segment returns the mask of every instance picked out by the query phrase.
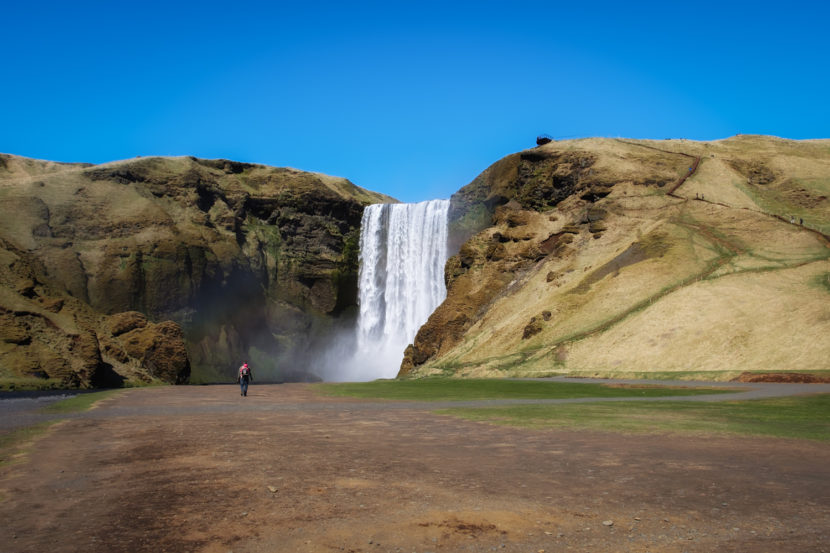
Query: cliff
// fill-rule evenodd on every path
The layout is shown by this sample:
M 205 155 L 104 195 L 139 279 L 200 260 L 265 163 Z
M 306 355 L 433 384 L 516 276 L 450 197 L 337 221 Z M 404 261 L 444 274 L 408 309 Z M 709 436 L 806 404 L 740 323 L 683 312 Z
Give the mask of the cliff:
M 457 252 L 446 264 L 447 298 L 419 331 L 402 364 L 399 376 L 544 376 L 552 374 L 731 378 L 744 371 L 830 370 L 830 212 L 830 140 L 794 141 L 762 136 L 739 136 L 714 142 L 589 139 L 554 142 L 502 158 L 452 197 L 450 229 Z
M 366 204 L 393 200 L 357 187 L 345 179 L 287 169 L 222 160 L 152 157 L 102 164 L 62 164 L 0 154 L 0 376 L 13 385 L 90 386 L 231 379 L 243 358 L 256 366 L 258 379 L 314 379 L 313 369 L 301 361 L 341 321 L 346 321 L 355 307 L 360 217 Z

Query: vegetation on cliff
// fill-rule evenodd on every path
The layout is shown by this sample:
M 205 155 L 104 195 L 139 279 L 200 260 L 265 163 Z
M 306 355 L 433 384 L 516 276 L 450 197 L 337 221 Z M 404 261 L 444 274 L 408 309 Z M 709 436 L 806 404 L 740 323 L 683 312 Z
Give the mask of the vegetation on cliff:
M 0 376 L 17 385 L 95 386 L 163 382 L 229 380 L 243 358 L 255 363 L 260 379 L 313 379 L 313 371 L 299 362 L 325 336 L 336 318 L 347 316 L 356 302 L 357 258 L 356 243 L 363 206 L 392 199 L 362 189 L 343 179 L 289 169 L 219 160 L 150 157 L 99 165 L 55 163 L 0 154 Z
M 446 263 L 448 297 L 419 332 L 402 363 L 401 376 L 449 375 L 482 376 L 573 374 L 598 375 L 674 375 L 730 378 L 744 371 L 830 371 L 830 307 L 825 282 L 830 263 L 830 141 L 795 141 L 756 136 L 740 136 L 714 142 L 590 139 L 553 142 L 502 159 L 453 196 L 450 225 L 459 252 Z

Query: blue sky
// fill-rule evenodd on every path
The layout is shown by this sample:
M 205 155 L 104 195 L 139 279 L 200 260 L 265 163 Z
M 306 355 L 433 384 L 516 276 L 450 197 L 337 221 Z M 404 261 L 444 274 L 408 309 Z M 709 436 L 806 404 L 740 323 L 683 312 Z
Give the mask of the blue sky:
M 0 151 L 44 160 L 101 162 L 147 155 L 195 155 L 293 167 L 347 177 L 358 185 L 410 202 L 449 196 L 500 157 L 534 145 L 536 134 L 547 133 L 558 138 L 593 136 L 717 139 L 741 132 L 800 138 L 830 138 L 830 10 L 824 2 L 580 2 L 261 2 L 15 2 L 4 6 L 0 50 Z

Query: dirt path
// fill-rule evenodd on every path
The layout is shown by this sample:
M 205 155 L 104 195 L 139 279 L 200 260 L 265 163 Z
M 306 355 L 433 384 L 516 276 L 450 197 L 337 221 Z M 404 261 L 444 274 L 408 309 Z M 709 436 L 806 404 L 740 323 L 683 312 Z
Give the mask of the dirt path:
M 554 551 L 822 551 L 830 541 L 830 450 L 827 444 L 792 440 L 619 435 L 596 432 L 536 431 L 497 427 L 430 414 L 423 406 L 316 397 L 307 385 L 253 386 L 248 398 L 240 398 L 234 386 L 186 387 L 131 390 L 98 406 L 89 416 L 68 420 L 32 447 L 28 462 L 10 465 L 0 471 L 0 543 L 6 552 L 219 552 Z
M 677 198 L 686 199 L 676 195 L 675 193 L 679 187 L 683 185 L 687 179 L 694 175 L 698 168 L 702 157 L 682 152 L 660 148 L 655 146 L 627 141 L 628 140 L 617 139 L 617 141 L 626 144 L 653 150 L 669 154 L 678 155 L 691 159 L 692 163 L 687 172 L 682 175 L 671 187 L 665 195 Z

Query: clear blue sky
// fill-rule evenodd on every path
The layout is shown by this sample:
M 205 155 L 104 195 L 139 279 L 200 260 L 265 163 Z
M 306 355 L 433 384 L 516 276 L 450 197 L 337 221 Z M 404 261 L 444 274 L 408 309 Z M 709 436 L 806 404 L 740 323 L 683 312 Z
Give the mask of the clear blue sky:
M 830 138 L 830 10 L 825 2 L 491 2 L 484 0 L 465 2 L 207 2 L 8 2 L 3 6 L 0 39 L 0 151 L 43 159 L 98 162 L 148 155 L 195 155 L 293 167 L 347 177 L 357 184 L 410 202 L 448 196 L 502 156 L 534 145 L 536 134 L 547 133 L 559 138 L 590 136 L 714 139 L 740 133 L 762 133 L 794 138 Z

